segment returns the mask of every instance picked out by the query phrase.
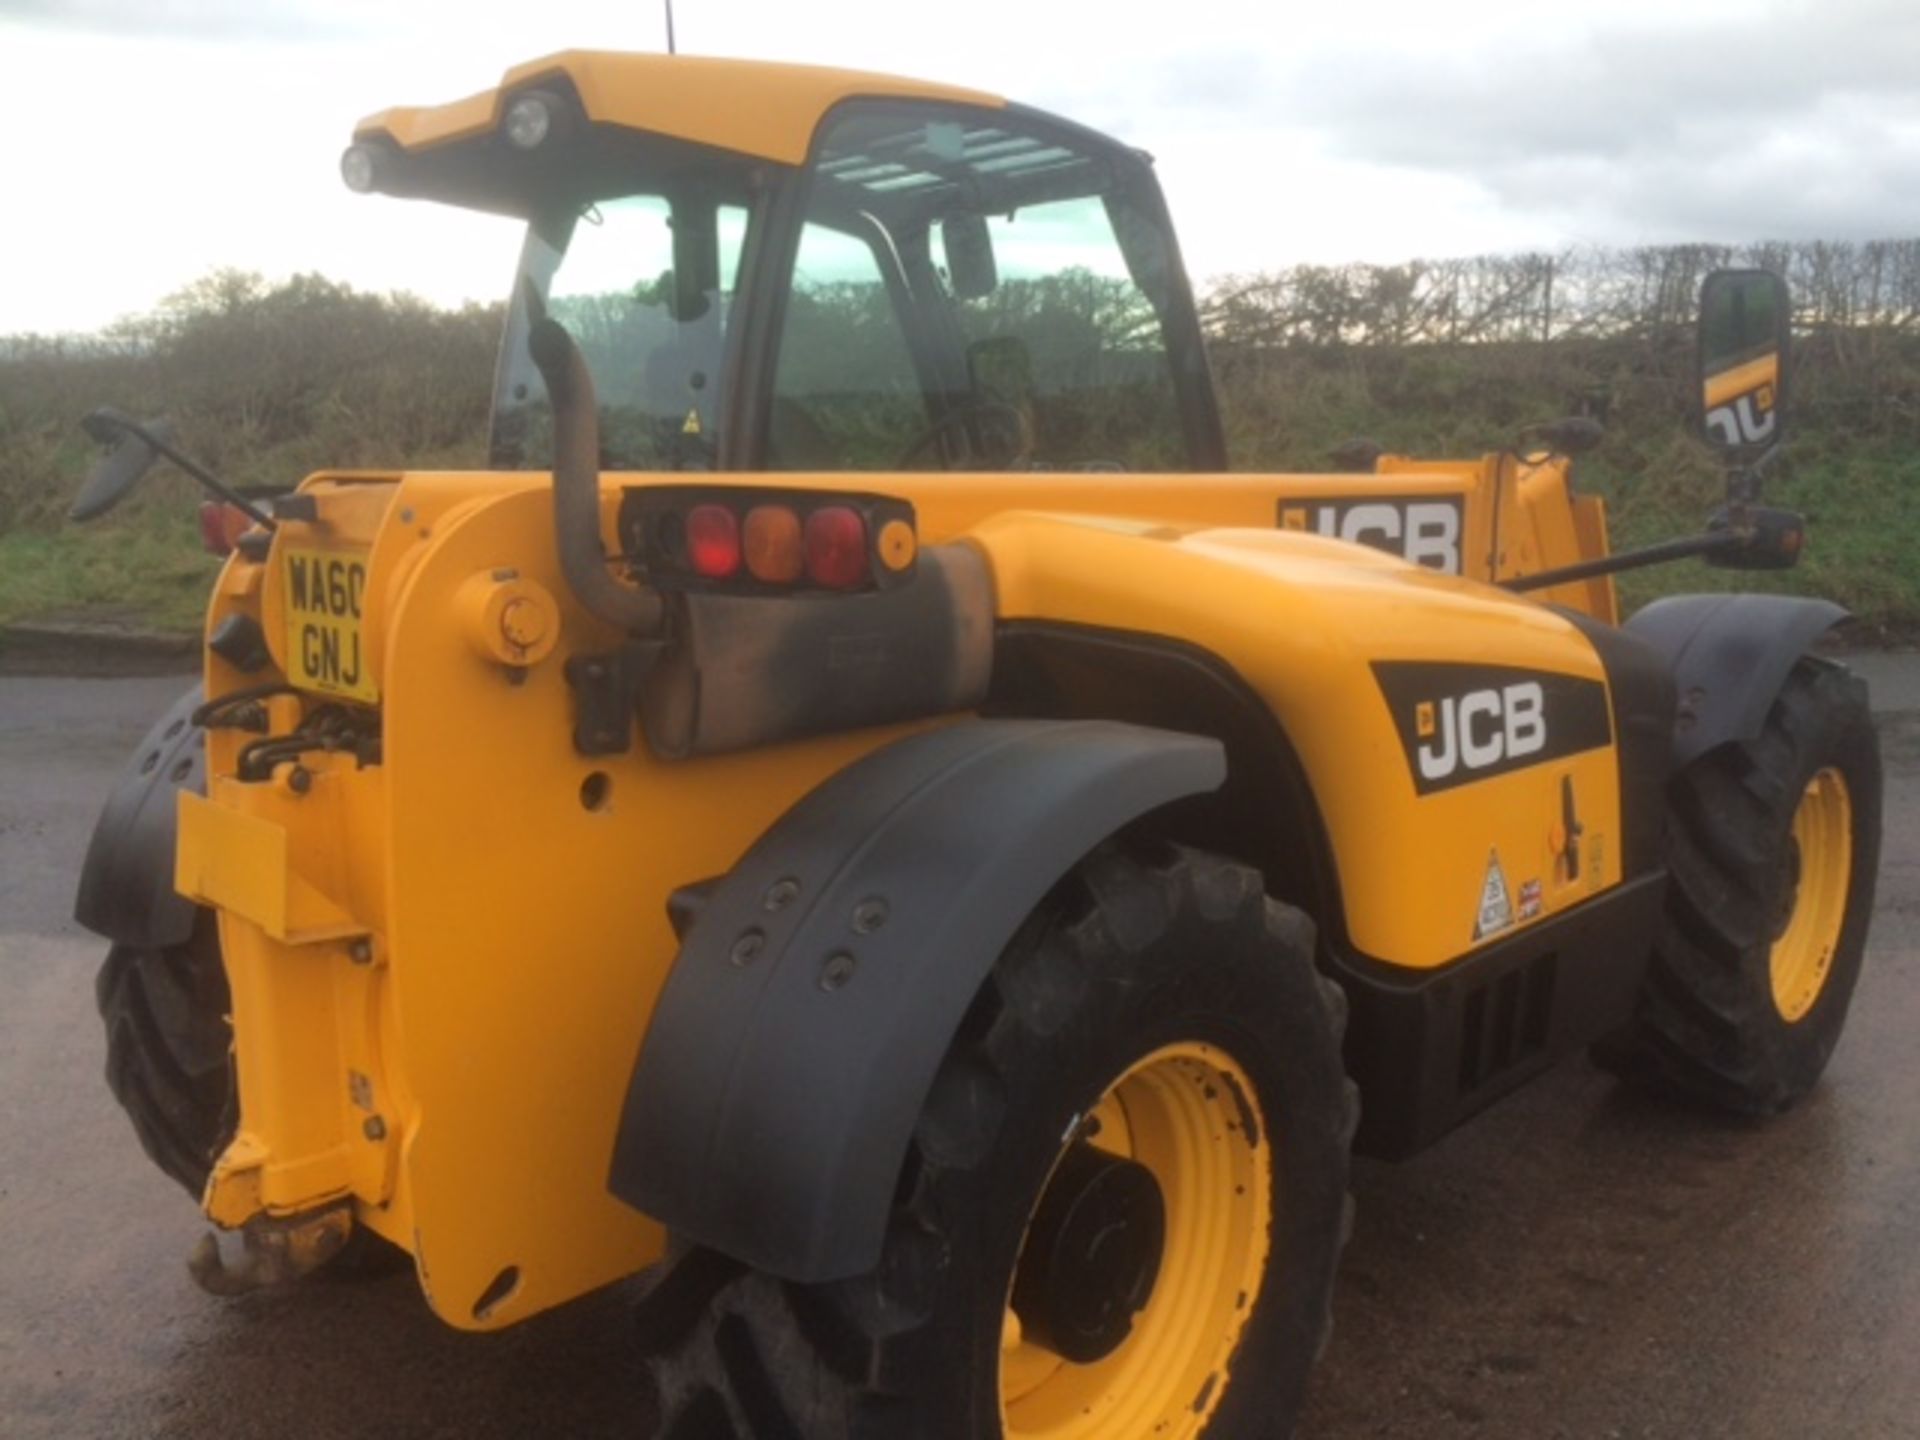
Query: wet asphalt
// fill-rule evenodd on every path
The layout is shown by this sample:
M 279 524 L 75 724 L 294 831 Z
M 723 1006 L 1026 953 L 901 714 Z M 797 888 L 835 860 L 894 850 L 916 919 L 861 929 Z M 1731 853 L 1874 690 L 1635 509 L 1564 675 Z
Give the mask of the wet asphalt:
M 1888 819 L 1876 924 L 1849 1031 L 1819 1091 L 1796 1113 L 1767 1125 L 1736 1125 L 1639 1099 L 1576 1058 L 1407 1165 L 1359 1164 L 1355 1179 L 1358 1219 L 1303 1437 L 1491 1440 L 1920 1437 L 1920 948 L 1920 711 L 1883 718 Z M 74 680 L 0 677 L 0 1437 L 272 1437 L 276 1440 L 646 1436 L 652 1424 L 618 1286 L 496 1336 L 462 1336 L 430 1317 L 407 1274 L 370 1282 L 316 1282 L 236 1301 L 207 1297 L 189 1281 L 183 1259 L 201 1228 L 194 1204 L 148 1164 L 100 1080 L 103 1048 L 91 995 L 101 944 L 70 921 L 71 890 L 93 816 L 125 754 L 184 682 L 174 679 Z M 1920 707 L 1920 657 L 1865 657 L 1880 699 Z

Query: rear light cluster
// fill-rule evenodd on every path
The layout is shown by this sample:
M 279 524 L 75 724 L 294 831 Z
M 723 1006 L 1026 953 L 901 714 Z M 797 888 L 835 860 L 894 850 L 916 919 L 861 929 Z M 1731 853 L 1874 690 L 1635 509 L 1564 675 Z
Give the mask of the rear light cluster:
M 703 486 L 665 486 L 630 489 L 623 500 L 620 525 L 629 556 L 637 560 L 647 582 L 661 589 L 766 593 L 808 590 L 850 592 L 891 587 L 911 576 L 918 547 L 912 506 L 898 499 L 865 494 Z
M 254 520 L 235 505 L 220 501 L 205 501 L 199 506 L 199 526 L 203 547 L 211 554 L 224 557 L 234 550 L 241 535 L 253 527 Z

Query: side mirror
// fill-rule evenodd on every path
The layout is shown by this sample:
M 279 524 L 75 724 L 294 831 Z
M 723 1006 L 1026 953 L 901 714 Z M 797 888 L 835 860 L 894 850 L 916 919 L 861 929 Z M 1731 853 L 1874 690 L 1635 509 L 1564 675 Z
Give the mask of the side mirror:
M 1792 305 L 1786 281 L 1770 271 L 1748 269 L 1711 271 L 1702 284 L 1698 337 L 1698 362 L 1704 439 L 1721 450 L 1744 456 L 1777 444 L 1783 432 Z
M 97 518 L 117 505 L 160 459 L 160 453 L 147 439 L 130 427 L 128 417 L 105 406 L 89 413 L 82 422 L 83 430 L 98 443 L 111 447 L 94 468 L 69 509 L 68 518 L 78 523 Z M 171 431 L 165 421 L 156 420 L 145 426 L 164 441 L 170 441 Z
M 991 295 L 998 285 L 997 267 L 986 217 L 977 213 L 961 213 L 948 216 L 940 222 L 940 233 L 949 279 L 955 299 L 978 300 Z

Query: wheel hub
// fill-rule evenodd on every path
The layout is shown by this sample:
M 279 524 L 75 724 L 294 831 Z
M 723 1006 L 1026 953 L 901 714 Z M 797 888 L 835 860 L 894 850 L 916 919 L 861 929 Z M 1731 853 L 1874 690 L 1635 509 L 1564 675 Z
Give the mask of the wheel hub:
M 1159 1183 L 1147 1167 L 1078 1140 L 1064 1154 L 1035 1213 L 1012 1293 L 1012 1304 L 1027 1338 L 1075 1364 L 1089 1364 L 1111 1355 L 1127 1339 L 1158 1278 L 1166 1240 L 1166 1209 Z
M 1826 987 L 1844 926 L 1852 881 L 1852 802 L 1845 778 L 1837 767 L 1826 767 L 1810 779 L 1795 811 L 1780 877 L 1783 914 L 1776 916 L 1769 966 L 1773 998 L 1780 1017 L 1789 1024 L 1798 1023 L 1811 1013 Z

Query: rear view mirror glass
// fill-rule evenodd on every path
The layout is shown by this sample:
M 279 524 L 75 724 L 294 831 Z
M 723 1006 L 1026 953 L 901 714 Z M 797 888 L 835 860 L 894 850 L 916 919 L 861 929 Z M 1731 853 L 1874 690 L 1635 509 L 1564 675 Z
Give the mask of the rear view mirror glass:
M 69 509 L 68 519 L 82 523 L 106 513 L 121 501 L 160 459 L 159 453 L 146 439 L 118 425 L 118 413 L 104 408 L 91 413 L 82 423 L 91 437 L 111 447 L 94 468 Z M 170 441 L 170 428 L 161 420 L 148 426 L 165 441 Z
M 954 297 L 961 300 L 979 300 L 991 295 L 998 284 L 997 267 L 988 225 L 984 216 L 975 213 L 949 215 L 940 224 L 941 240 L 950 284 Z
M 1755 451 L 1778 443 L 1783 427 L 1791 317 L 1790 295 L 1784 279 L 1765 270 L 1720 270 L 1708 274 L 1701 291 L 1698 353 L 1704 439 L 1724 451 Z

